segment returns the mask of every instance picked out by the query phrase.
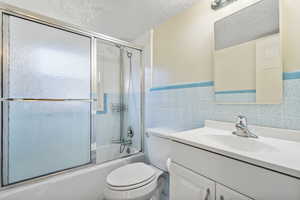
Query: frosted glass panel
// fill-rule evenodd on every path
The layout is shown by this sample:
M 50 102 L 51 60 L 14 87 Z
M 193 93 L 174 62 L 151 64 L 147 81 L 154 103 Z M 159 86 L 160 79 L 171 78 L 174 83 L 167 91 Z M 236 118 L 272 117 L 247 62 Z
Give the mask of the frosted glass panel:
M 128 48 L 119 48 L 98 40 L 97 45 L 97 66 L 101 76 L 101 84 L 104 95 L 103 97 L 104 111 L 98 112 L 94 115 L 94 120 L 97 150 L 96 155 L 96 162 L 101 163 L 140 152 L 141 150 L 141 87 L 140 89 L 141 81 L 141 55 L 140 51 Z M 133 138 L 128 137 L 128 132 L 129 127 L 133 132 Z M 124 141 L 131 141 L 131 145 L 124 145 Z
M 15 17 L 9 17 L 9 71 L 9 75 L 4 77 L 9 77 L 9 87 L 6 93 L 11 98 L 52 98 L 77 99 L 90 98 L 90 39 L 86 37 L 51 27 Z
M 6 106 L 9 105 L 8 114 L 9 119 L 8 128 L 9 153 L 8 157 L 9 175 L 9 183 L 12 183 L 23 180 L 43 175 L 57 171 L 82 165 L 90 162 L 90 103 L 86 102 L 72 102 L 15 102 L 5 103 Z

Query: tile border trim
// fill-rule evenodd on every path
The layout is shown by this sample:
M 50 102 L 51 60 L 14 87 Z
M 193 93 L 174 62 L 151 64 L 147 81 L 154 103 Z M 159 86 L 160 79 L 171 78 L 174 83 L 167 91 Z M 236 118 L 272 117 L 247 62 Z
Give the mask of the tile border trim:
M 208 81 L 206 82 L 200 82 L 190 83 L 184 84 L 172 85 L 157 87 L 150 88 L 150 91 L 159 91 L 164 90 L 181 89 L 191 88 L 200 87 L 209 87 L 214 85 L 214 82 L 212 81 Z
M 287 80 L 300 79 L 300 71 L 296 71 L 294 72 L 284 72 L 283 75 L 283 80 Z
M 229 90 L 227 91 L 217 91 L 214 93 L 218 95 L 221 94 L 237 94 L 252 93 L 256 93 L 256 90 Z
M 212 81 L 207 81 L 205 82 L 199 82 L 182 84 L 170 85 L 165 86 L 155 87 L 150 88 L 150 92 L 159 91 L 169 90 L 180 89 L 192 88 L 199 87 L 209 87 L 214 86 L 214 82 Z M 300 71 L 296 71 L 294 72 L 284 72 L 283 75 L 283 80 L 289 80 L 300 79 Z M 216 94 L 228 94 L 247 93 L 255 93 L 255 90 L 239 90 L 235 91 L 228 91 L 216 92 Z

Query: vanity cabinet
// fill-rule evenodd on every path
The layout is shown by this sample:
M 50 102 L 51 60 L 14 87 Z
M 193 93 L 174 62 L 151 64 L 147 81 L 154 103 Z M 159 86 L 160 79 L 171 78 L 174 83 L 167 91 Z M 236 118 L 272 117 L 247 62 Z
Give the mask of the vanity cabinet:
M 211 180 L 192 171 L 174 163 L 172 163 L 170 169 L 170 200 L 181 200 L 185 199 L 192 200 L 251 200 L 251 199 L 232 190 L 223 186 L 218 184 Z
M 170 174 L 170 199 L 173 200 L 185 200 L 183 199 L 192 200 L 215 200 L 215 185 L 214 181 L 208 179 L 193 172 L 192 171 L 178 165 L 174 164 L 171 165 Z
M 180 200 L 187 199 L 191 200 L 195 199 L 200 200 L 205 200 L 205 191 L 211 191 L 208 199 L 211 200 L 269 200 L 279 200 L 283 199 L 290 200 L 300 200 L 300 179 L 249 163 L 245 162 L 204 149 L 199 148 L 184 144 L 173 140 L 171 156 L 172 162 L 170 169 L 170 176 L 171 180 L 170 185 L 170 200 Z

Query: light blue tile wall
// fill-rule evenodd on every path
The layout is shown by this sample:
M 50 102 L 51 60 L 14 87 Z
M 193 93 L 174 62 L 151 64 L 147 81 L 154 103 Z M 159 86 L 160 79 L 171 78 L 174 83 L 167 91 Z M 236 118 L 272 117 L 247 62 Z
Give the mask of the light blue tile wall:
M 294 76 L 299 72 L 293 73 L 284 73 L 284 99 L 282 104 L 278 105 L 221 105 L 215 104 L 214 90 L 212 84 L 207 86 L 205 85 L 197 87 L 179 87 L 168 89 L 169 88 L 157 90 L 154 88 L 147 92 L 146 101 L 146 124 L 147 128 L 160 127 L 177 130 L 182 130 L 203 127 L 205 119 L 234 122 L 237 115 L 241 114 L 248 117 L 249 124 L 290 129 L 300 129 L 300 80 L 298 76 Z

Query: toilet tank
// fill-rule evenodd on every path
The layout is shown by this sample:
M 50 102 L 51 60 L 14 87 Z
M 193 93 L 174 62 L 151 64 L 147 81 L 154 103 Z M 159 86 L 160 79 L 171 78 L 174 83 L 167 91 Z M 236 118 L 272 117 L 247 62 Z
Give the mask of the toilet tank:
M 151 164 L 156 167 L 164 171 L 168 171 L 167 168 L 167 160 L 169 159 L 171 151 L 171 140 L 168 139 L 168 135 L 174 132 L 174 131 L 163 129 L 148 129 L 147 132 L 147 146 L 148 156 L 150 163 Z

